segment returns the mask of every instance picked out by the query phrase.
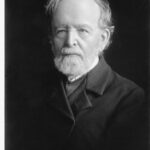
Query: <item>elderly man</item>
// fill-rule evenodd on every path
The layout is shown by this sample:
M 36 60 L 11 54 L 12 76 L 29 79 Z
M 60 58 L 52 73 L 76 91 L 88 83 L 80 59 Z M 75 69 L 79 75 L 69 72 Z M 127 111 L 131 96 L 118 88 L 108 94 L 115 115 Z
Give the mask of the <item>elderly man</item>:
M 50 137 L 49 140 L 49 147 L 52 149 L 87 150 L 117 150 L 141 149 L 140 144 L 143 142 L 139 140 L 139 129 L 142 124 L 140 118 L 140 108 L 143 102 L 143 92 L 137 85 L 130 81 L 113 72 L 103 57 L 103 51 L 108 47 L 114 27 L 112 23 L 111 11 L 107 0 L 49 0 L 46 7 L 50 17 L 50 30 L 51 28 L 50 42 L 54 56 L 54 64 L 58 71 L 58 81 L 54 83 L 52 90 L 51 89 L 52 94 L 49 98 L 50 107 L 48 111 L 50 120 L 48 132 Z
M 146 150 L 146 141 L 144 144 L 143 135 L 145 120 L 143 113 L 144 95 L 142 89 L 132 82 L 115 73 L 106 62 L 103 56 L 103 51 L 109 46 L 114 28 L 112 22 L 111 11 L 107 0 L 49 0 L 46 6 L 47 11 L 50 17 L 50 42 L 52 51 L 54 55 L 54 62 L 57 72 L 51 82 L 47 81 L 44 90 L 44 96 L 36 97 L 36 101 L 31 103 L 30 100 L 30 107 L 26 107 L 26 117 L 21 117 L 22 121 L 19 120 L 18 136 L 16 142 L 20 150 L 103 150 Z

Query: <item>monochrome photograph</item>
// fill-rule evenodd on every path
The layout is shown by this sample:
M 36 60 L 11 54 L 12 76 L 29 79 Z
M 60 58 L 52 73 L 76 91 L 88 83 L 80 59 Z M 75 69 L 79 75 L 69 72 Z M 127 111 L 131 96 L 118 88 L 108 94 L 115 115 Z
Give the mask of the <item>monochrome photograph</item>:
M 17 0 L 5 0 L 5 102 L 5 150 L 148 150 L 150 142 L 149 139 L 149 92 L 150 84 L 149 77 L 150 73 L 149 66 L 150 59 L 149 46 L 149 4 L 148 0 L 127 0 L 125 1 L 115 0 Z

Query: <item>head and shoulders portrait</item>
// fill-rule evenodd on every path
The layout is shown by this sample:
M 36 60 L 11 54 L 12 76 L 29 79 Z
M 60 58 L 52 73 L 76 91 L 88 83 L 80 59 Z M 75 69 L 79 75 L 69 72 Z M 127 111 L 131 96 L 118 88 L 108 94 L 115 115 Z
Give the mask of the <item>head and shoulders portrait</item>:
M 6 74 L 7 86 L 6 109 L 7 113 L 6 118 L 7 125 L 6 132 L 6 150 L 24 150 L 28 149 L 45 150 L 135 150 L 148 150 L 148 104 L 147 100 L 148 94 L 148 86 L 147 82 L 148 74 L 148 37 L 147 33 L 148 29 L 148 20 L 147 1 L 135 0 L 123 2 L 119 1 L 99 0 L 48 0 L 43 2 L 32 0 L 31 2 L 25 1 L 17 1 L 15 6 L 7 0 L 7 16 L 6 20 L 7 24 L 7 57 Z M 8 25 L 12 22 L 12 26 Z

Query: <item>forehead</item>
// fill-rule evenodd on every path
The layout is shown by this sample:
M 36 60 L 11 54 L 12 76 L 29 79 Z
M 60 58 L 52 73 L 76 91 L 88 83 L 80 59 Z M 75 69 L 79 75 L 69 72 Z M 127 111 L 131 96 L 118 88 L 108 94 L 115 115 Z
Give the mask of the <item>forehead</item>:
M 97 24 L 98 21 L 100 16 L 100 9 L 97 3 L 93 0 L 63 0 L 59 2 L 57 7 L 53 15 L 53 21 L 54 25 L 58 25 L 65 24 L 69 25 L 70 24 L 84 24 L 88 23 L 93 24 Z

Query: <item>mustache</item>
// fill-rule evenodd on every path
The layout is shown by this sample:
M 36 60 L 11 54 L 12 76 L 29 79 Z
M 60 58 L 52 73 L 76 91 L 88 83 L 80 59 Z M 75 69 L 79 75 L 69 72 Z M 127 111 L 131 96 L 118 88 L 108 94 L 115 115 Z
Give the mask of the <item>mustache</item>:
M 61 55 L 77 55 L 81 57 L 82 57 L 82 53 L 78 50 L 73 48 L 62 48 L 61 51 Z

